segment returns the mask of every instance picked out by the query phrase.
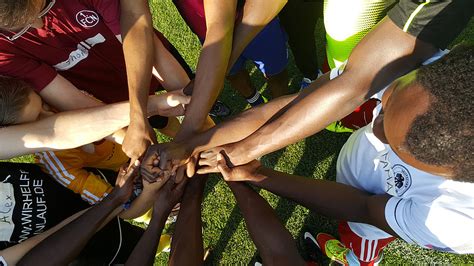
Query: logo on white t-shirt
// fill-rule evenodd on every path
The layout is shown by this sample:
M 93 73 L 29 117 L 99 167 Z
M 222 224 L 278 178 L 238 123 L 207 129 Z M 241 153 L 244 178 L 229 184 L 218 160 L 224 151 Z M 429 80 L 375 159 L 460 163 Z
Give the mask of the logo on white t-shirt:
M 98 24 L 99 20 L 99 17 L 97 13 L 93 11 L 89 10 L 82 10 L 76 14 L 76 20 L 79 24 L 85 28 L 89 28 L 93 27 Z
M 407 168 L 402 165 L 398 164 L 396 164 L 392 167 L 393 175 L 393 179 L 395 191 L 397 195 L 398 196 L 402 196 L 410 187 L 412 183 L 412 181 L 410 173 Z

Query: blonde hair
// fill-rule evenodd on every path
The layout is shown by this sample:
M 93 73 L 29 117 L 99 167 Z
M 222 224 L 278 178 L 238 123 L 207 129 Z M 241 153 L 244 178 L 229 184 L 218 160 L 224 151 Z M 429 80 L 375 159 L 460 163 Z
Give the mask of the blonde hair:
M 21 80 L 13 78 L 8 77 L 0 76 L 0 126 L 5 126 L 10 125 L 16 123 L 23 109 L 29 102 L 29 95 L 32 88 L 25 82 Z
M 18 30 L 32 23 L 36 20 L 38 15 L 43 7 L 43 2 L 38 0 L 0 0 L 0 28 L 6 30 Z

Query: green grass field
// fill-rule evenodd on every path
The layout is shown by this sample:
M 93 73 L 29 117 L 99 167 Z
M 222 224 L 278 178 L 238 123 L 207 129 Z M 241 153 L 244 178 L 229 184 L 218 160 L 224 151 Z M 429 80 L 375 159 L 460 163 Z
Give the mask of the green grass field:
M 205 264 L 212 265 L 233 265 L 252 264 L 258 257 L 258 253 L 248 234 L 242 217 L 230 190 L 218 175 L 210 176 L 206 189 L 202 213 L 204 243 L 212 251 Z M 339 134 L 323 131 L 300 142 L 263 157 L 262 160 L 265 165 L 284 172 L 298 174 L 309 178 L 335 180 L 335 165 L 339 151 L 349 135 L 345 134 Z M 170 0 L 151 0 L 150 5 L 152 9 L 155 25 L 177 48 L 191 67 L 195 69 L 199 53 L 200 45 L 197 38 L 192 34 L 179 15 Z M 304 251 L 298 241 L 306 229 L 315 232 L 323 231 L 336 234 L 336 222 L 266 191 L 261 189 L 260 193 L 274 208 L 282 222 L 294 237 L 303 255 Z M 474 264 L 474 255 L 455 255 L 426 250 L 405 243 L 397 240 L 386 249 L 384 263 L 393 264 Z M 238 95 L 226 84 L 220 99 L 232 108 L 234 114 L 241 112 L 246 106 L 244 99 Z M 290 91 L 297 92 L 301 76 L 292 58 L 289 65 L 290 83 Z M 324 54 L 324 35 L 322 21 L 319 20 L 316 34 L 321 63 Z M 253 82 L 262 92 L 265 88 L 265 82 L 259 71 L 249 65 Z M 474 20 L 454 43 L 464 40 L 474 40 Z M 166 265 L 168 253 L 158 255 L 155 265 Z M 15 160 L 20 161 L 31 161 L 31 157 L 24 157 Z M 328 260 L 324 260 L 323 264 L 328 264 Z M 267 91 L 263 94 L 268 96 Z
M 202 214 L 205 246 L 211 249 L 210 257 L 206 260 L 206 264 L 239 265 L 253 263 L 258 256 L 256 249 L 249 236 L 242 217 L 229 188 L 225 184 L 218 175 L 210 177 L 206 190 Z M 275 169 L 312 178 L 322 178 L 330 180 L 335 180 L 335 165 L 338 153 L 348 136 L 347 134 L 339 134 L 323 131 L 305 140 L 263 157 L 264 164 Z M 155 25 L 176 47 L 194 70 L 199 54 L 200 45 L 197 39 L 185 24 L 170 0 L 151 0 L 150 5 L 152 9 Z M 274 208 L 282 222 L 293 235 L 297 242 L 306 229 L 316 232 L 321 231 L 336 233 L 336 222 L 321 216 L 291 202 L 261 189 L 260 193 Z M 461 256 L 425 250 L 405 243 L 401 241 L 395 241 L 386 249 L 384 263 L 391 264 L 425 263 L 434 264 L 474 264 L 474 255 Z M 238 113 L 246 107 L 246 102 L 227 85 L 219 98 L 232 108 L 234 114 Z M 290 91 L 297 91 L 301 76 L 292 59 L 289 64 L 290 82 Z M 324 57 L 324 35 L 322 21 L 319 20 L 316 34 L 319 54 Z M 263 91 L 265 87 L 264 80 L 259 71 L 249 64 L 251 70 L 253 82 Z M 454 43 L 464 40 L 474 40 L 474 24 L 472 20 L 468 28 Z M 157 259 L 156 264 L 161 265 L 166 264 L 168 254 L 162 254 Z M 298 243 L 303 255 L 304 251 Z

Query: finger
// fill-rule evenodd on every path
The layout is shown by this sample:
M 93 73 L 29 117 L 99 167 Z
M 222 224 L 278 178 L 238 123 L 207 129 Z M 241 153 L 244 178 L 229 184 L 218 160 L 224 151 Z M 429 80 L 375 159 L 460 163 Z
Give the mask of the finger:
M 192 156 L 189 161 L 186 167 L 186 173 L 188 177 L 193 177 L 196 171 L 196 164 L 197 160 L 196 156 Z
M 200 158 L 206 159 L 211 158 L 216 156 L 216 152 L 212 150 L 208 150 L 208 151 L 203 152 L 200 154 Z
M 185 169 L 184 167 L 179 167 L 177 170 L 175 178 L 175 183 L 179 183 L 183 182 L 184 179 Z
M 167 152 L 163 151 L 160 151 L 160 153 L 159 168 L 163 170 L 166 169 L 167 169 L 168 157 L 168 156 Z
M 136 157 L 133 158 L 132 159 L 131 157 L 130 162 L 127 168 L 127 172 L 130 171 L 130 170 L 134 165 L 138 158 Z
M 215 173 L 219 173 L 219 171 L 216 167 L 212 167 L 210 166 L 208 167 L 204 167 L 200 168 L 197 170 L 197 174 L 206 174 Z
M 179 183 L 175 186 L 174 190 L 177 191 L 181 192 L 185 190 L 184 189 L 188 181 L 188 180 L 186 177 L 182 182 Z
M 200 165 L 198 166 L 215 166 L 217 162 L 216 163 L 216 158 L 214 157 L 210 159 L 203 159 L 199 160 L 198 164 Z
M 226 161 L 223 155 L 219 153 L 217 156 L 217 167 L 218 169 L 224 177 L 224 179 L 228 180 L 230 178 L 231 174 L 231 170 L 227 165 Z

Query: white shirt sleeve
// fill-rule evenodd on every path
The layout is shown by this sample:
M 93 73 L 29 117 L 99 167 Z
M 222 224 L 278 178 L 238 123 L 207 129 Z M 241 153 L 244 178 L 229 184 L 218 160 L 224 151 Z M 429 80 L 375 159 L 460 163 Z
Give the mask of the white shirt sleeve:
M 7 263 L 3 257 L 4 256 L 0 256 L 0 266 L 8 266 L 8 264 Z
M 385 210 L 385 217 L 390 227 L 404 240 L 409 243 L 415 243 L 423 247 L 441 251 L 462 254 L 474 252 L 474 233 L 472 225 L 472 219 L 454 210 L 437 205 L 427 206 L 417 203 L 410 199 L 391 197 L 387 203 Z

